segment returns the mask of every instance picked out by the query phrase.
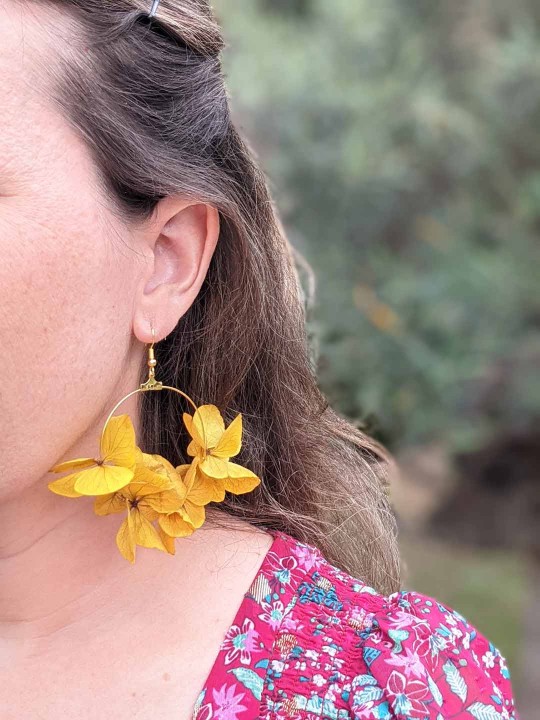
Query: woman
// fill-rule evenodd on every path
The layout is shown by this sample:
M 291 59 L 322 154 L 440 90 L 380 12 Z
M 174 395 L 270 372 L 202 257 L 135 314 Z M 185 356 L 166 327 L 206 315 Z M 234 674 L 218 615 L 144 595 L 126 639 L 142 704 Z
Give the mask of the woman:
M 254 718 L 516 718 L 507 668 L 498 650 L 455 611 L 419 593 L 400 590 L 395 522 L 385 494 L 391 461 L 385 449 L 333 412 L 318 389 L 305 334 L 303 307 L 291 252 L 281 231 L 264 177 L 231 121 L 220 61 L 222 35 L 205 0 L 164 0 L 149 7 L 134 0 L 3 0 L 0 6 L 0 218 L 3 363 L 0 508 L 0 715 L 3 720 L 25 718 L 189 718 L 230 720 Z M 246 477 L 259 479 L 250 488 L 202 471 L 215 445 L 200 438 L 188 404 L 174 392 L 132 392 L 145 378 L 153 349 L 158 366 L 149 365 L 160 381 L 189 395 L 210 414 L 196 426 L 210 432 L 242 415 L 243 438 L 216 463 L 237 460 Z M 224 491 L 183 507 L 174 532 L 170 507 L 161 512 L 126 494 L 138 471 L 160 483 L 159 499 L 195 486 L 179 468 L 196 467 L 198 483 L 212 482 Z M 106 439 L 110 461 L 92 459 L 112 406 L 125 396 L 123 426 L 111 425 Z M 77 483 L 54 485 L 50 472 L 78 466 Z M 93 513 L 80 476 L 103 482 Z M 120 534 L 116 509 L 102 503 L 125 501 L 128 514 Z M 118 443 L 126 442 L 139 460 L 122 465 Z M 134 563 L 136 543 L 167 551 L 139 550 Z

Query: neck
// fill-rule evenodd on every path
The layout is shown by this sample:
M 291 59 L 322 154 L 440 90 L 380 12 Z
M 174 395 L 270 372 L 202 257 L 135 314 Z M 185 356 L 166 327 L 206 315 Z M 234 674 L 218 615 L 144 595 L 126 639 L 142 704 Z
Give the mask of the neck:
M 0 525 L 3 529 L 0 545 L 0 637 L 25 640 L 53 633 L 77 618 L 85 602 L 89 602 L 91 597 L 98 603 L 107 601 L 105 597 L 100 599 L 100 593 L 110 587 L 132 568 L 126 568 L 119 560 L 129 565 L 116 550 L 114 529 L 118 524 L 121 515 L 98 517 L 93 512 L 93 498 L 70 499 L 52 495 L 44 480 L 0 506 Z M 135 566 L 135 575 L 140 573 L 139 567 Z
M 73 634 L 80 637 L 87 631 L 95 632 L 97 628 L 110 627 L 132 613 L 140 616 L 143 603 L 157 613 L 172 592 L 189 602 L 187 587 L 206 582 L 200 569 L 213 564 L 212 555 L 223 541 L 219 539 L 219 529 L 213 528 L 211 520 L 213 512 L 209 511 L 206 523 L 191 536 L 177 539 L 175 556 L 155 549 L 137 547 L 135 564 L 131 564 L 121 555 L 116 545 L 116 533 L 124 517 L 123 513 L 97 517 L 93 510 L 93 497 L 71 499 L 55 495 L 46 487 L 49 476 L 0 506 L 0 658 L 5 663 L 39 652 L 39 648 L 57 638 L 66 638 Z

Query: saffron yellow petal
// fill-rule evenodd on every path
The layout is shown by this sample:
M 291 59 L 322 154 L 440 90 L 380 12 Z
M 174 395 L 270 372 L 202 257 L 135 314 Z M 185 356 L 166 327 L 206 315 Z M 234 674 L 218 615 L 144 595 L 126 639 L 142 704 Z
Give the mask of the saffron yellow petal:
M 110 465 L 101 465 L 94 468 L 86 469 L 79 473 L 74 486 L 75 490 L 83 495 L 102 495 L 111 493 L 124 487 L 133 479 L 134 471 L 125 467 L 121 467 Z
M 140 510 L 148 520 L 153 521 L 159 516 L 159 513 L 146 502 L 147 497 L 143 497 L 139 496 L 137 487 L 130 483 L 130 484 L 117 492 L 119 496 L 123 497 L 129 508 Z
M 159 518 L 160 513 L 155 510 L 148 505 L 141 502 L 136 508 L 143 514 L 145 518 L 151 522 L 153 522 Z
M 81 493 L 77 492 L 74 487 L 76 479 L 79 477 L 79 473 L 75 473 L 50 482 L 48 484 L 48 488 L 55 493 L 62 496 L 75 498 L 76 497 L 81 497 Z
M 120 492 L 116 492 L 96 497 L 94 503 L 94 513 L 101 516 L 126 511 L 126 499 Z
M 203 448 L 208 449 L 215 447 L 218 443 L 225 430 L 224 420 L 218 408 L 215 405 L 209 404 L 198 407 L 193 416 L 192 429 L 196 432 L 192 436 Z
M 156 474 L 154 473 L 152 478 L 152 471 L 148 469 L 146 473 L 138 468 L 136 469 L 134 482 L 142 480 L 146 480 L 149 489 L 154 485 L 156 490 L 174 490 L 182 502 L 187 494 L 187 489 L 183 482 L 180 474 L 172 464 L 167 461 L 167 475 Z M 142 495 L 150 494 L 150 490 L 142 490 Z M 155 482 L 157 477 L 160 482 Z
M 164 531 L 164 532 L 173 537 L 184 537 L 192 534 L 194 530 L 194 526 L 183 518 L 180 512 L 175 512 L 168 515 L 161 515 L 158 520 L 158 523 Z
M 175 487 L 174 480 L 167 475 L 155 472 L 145 465 L 138 464 L 135 467 L 130 485 L 134 491 L 142 495 L 162 490 L 166 490 Z M 176 479 L 176 472 L 173 467 L 174 476 Z
M 181 477 L 184 484 L 186 488 L 187 493 L 190 492 L 195 480 L 197 472 L 198 458 L 195 458 L 190 464 L 178 466 L 181 473 Z
M 144 498 L 139 505 L 143 503 L 148 505 L 160 514 L 164 514 L 179 511 L 184 501 L 175 490 L 168 490 L 152 494 L 145 497 Z
M 193 417 L 188 413 L 184 412 L 183 417 L 184 423 L 188 432 L 191 436 L 193 440 L 188 447 L 194 445 L 200 447 L 204 447 L 203 439 L 198 433 L 196 428 L 193 423 Z M 197 452 L 195 448 L 193 448 L 193 452 Z
M 194 527 L 197 528 L 201 527 L 205 520 L 205 510 L 204 506 L 200 506 L 193 504 L 188 499 L 185 503 L 184 508 L 186 513 Z
M 216 479 L 223 479 L 228 476 L 227 465 L 227 460 L 221 458 L 217 458 L 212 455 L 207 455 L 205 459 L 200 464 L 200 469 L 207 475 Z
M 224 481 L 221 479 L 208 478 L 212 481 L 212 502 L 222 502 L 225 498 L 225 494 Z
M 207 504 L 213 500 L 214 494 L 214 481 L 204 474 L 199 472 L 194 462 L 190 465 L 177 467 L 177 471 L 184 467 L 188 469 L 183 471 L 183 480 L 186 485 L 187 491 L 186 497 L 193 503 L 201 506 Z
M 166 549 L 154 525 L 146 518 L 144 514 L 136 510 L 132 510 L 135 542 L 141 546 L 149 548 L 154 548 L 166 551 Z
M 81 469 L 85 467 L 90 467 L 97 464 L 96 460 L 92 458 L 80 458 L 74 460 L 63 462 L 54 466 L 48 471 L 57 473 L 76 468 Z
M 186 499 L 196 505 L 203 506 L 215 500 L 214 482 L 218 482 L 222 485 L 224 481 L 214 481 L 210 483 L 198 473 L 196 482 Z M 220 499 L 224 499 L 224 495 L 223 497 Z
M 141 451 L 142 453 L 142 464 L 146 465 L 148 467 L 152 468 L 152 466 L 157 464 L 157 457 L 155 454 L 147 453 Z
M 188 446 L 191 450 L 190 455 L 206 448 L 206 432 L 200 422 L 196 424 L 193 421 L 195 416 L 188 413 L 183 413 L 182 416 L 187 430 L 193 439 Z
M 134 539 L 133 526 L 131 515 L 131 511 L 130 511 L 120 527 L 116 537 L 116 543 L 122 555 L 133 564 L 135 561 L 135 553 L 136 547 Z
M 178 477 L 178 479 L 175 485 L 175 489 L 181 499 L 184 500 L 187 496 L 187 489 L 185 485 L 180 477 Z
M 175 555 L 175 538 L 168 535 L 161 527 L 158 522 L 157 531 L 164 546 L 169 554 Z
M 237 464 L 230 462 L 227 463 L 228 477 L 222 481 L 225 489 L 225 490 L 234 494 L 241 494 L 249 492 L 260 484 L 260 478 L 251 471 Z
M 188 455 L 193 457 L 200 456 L 204 456 L 204 450 L 197 444 L 195 440 L 191 440 L 187 447 L 186 451 Z
M 135 431 L 130 417 L 126 414 L 111 417 L 107 425 L 101 447 L 102 459 L 107 462 L 121 467 L 132 468 L 140 457 L 140 449 L 137 448 L 136 443 Z
M 129 489 L 129 493 L 132 499 L 141 499 L 154 494 L 162 492 L 172 491 L 176 492 L 175 488 L 171 488 L 167 485 L 166 487 L 161 487 L 157 486 L 152 483 L 147 483 L 139 479 L 137 480 L 133 480 L 125 487 Z
M 204 493 L 212 493 L 211 502 L 220 502 L 225 499 L 224 478 L 217 478 L 207 475 L 202 469 L 202 463 L 198 463 L 198 472 Z M 227 465 L 227 461 L 219 459 L 215 459 L 216 461 Z
M 182 478 L 184 478 L 185 474 L 189 469 L 192 465 L 192 463 L 185 463 L 187 464 L 182 464 L 176 467 L 175 469 L 178 475 Z
M 212 456 L 227 459 L 238 454 L 241 448 L 242 428 L 242 415 L 239 413 L 229 425 L 221 437 L 218 443 L 211 451 Z
M 155 474 L 163 476 L 171 480 L 171 485 L 176 476 L 176 471 L 173 465 L 164 457 L 158 454 L 151 454 L 143 453 L 143 462 L 141 466 L 146 468 Z

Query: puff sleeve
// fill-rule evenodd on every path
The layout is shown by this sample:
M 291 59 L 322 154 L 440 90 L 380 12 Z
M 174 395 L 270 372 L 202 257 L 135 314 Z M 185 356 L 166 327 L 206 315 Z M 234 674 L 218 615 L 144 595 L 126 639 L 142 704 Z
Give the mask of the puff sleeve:
M 499 650 L 458 612 L 433 598 L 414 591 L 403 590 L 387 596 L 356 648 L 358 662 L 346 685 L 351 716 L 356 720 L 519 720 L 514 701 L 508 668 Z

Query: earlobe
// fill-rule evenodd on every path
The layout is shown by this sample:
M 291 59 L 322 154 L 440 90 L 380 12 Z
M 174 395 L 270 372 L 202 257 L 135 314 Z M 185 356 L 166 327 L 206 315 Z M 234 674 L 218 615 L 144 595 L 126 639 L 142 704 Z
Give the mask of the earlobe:
M 151 342 L 150 318 L 155 329 L 158 340 L 169 334 L 192 305 L 201 288 L 217 243 L 220 229 L 218 208 L 202 203 L 191 203 L 186 205 L 185 199 L 181 208 L 174 208 L 173 198 L 169 197 L 159 202 L 170 204 L 163 208 L 163 213 L 170 216 L 157 227 L 154 223 L 154 236 L 147 239 L 152 248 L 151 262 L 140 281 L 134 306 L 133 331 L 142 342 Z

